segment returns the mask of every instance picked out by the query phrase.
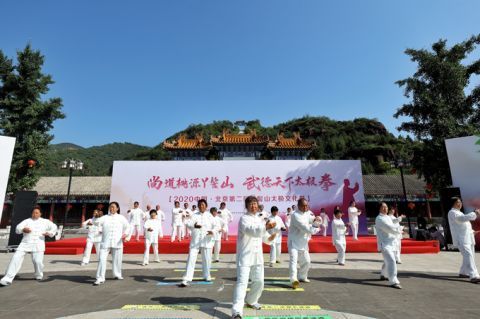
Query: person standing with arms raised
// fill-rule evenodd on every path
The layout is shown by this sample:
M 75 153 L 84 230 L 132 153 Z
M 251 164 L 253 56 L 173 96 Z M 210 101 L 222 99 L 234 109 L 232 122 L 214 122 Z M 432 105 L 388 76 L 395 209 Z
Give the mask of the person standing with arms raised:
M 243 314 L 243 309 L 246 301 L 248 307 L 258 310 L 262 308 L 258 302 L 263 290 L 264 284 L 264 263 L 262 242 L 267 244 L 275 239 L 276 234 L 269 235 L 267 230 L 274 228 L 276 226 L 274 222 L 270 221 L 265 222 L 265 220 L 257 215 L 259 211 L 258 199 L 254 196 L 248 196 L 245 200 L 245 206 L 247 211 L 240 219 L 238 229 L 236 254 L 237 276 L 237 281 L 234 290 L 232 312 L 232 319 L 241 319 Z M 251 285 L 250 291 L 247 295 L 247 287 L 250 278 L 251 279 Z
M 100 285 L 105 283 L 106 268 L 108 255 L 111 251 L 112 255 L 112 271 L 115 279 L 122 280 L 123 241 L 128 242 L 131 236 L 131 228 L 126 218 L 120 214 L 120 208 L 118 202 L 110 202 L 109 209 L 109 214 L 102 217 L 98 220 L 98 224 L 102 231 L 102 240 L 100 244 L 100 250 L 99 261 L 97 269 L 96 280 L 93 285 Z
M 44 266 L 43 261 L 45 249 L 45 236 L 54 237 L 57 231 L 57 226 L 48 219 L 41 218 L 41 212 L 40 208 L 33 208 L 31 217 L 23 221 L 16 226 L 16 234 L 23 234 L 22 240 L 11 260 L 7 268 L 6 274 L 0 281 L 0 285 L 5 286 L 10 285 L 21 267 L 25 256 L 28 252 L 32 254 L 32 260 L 35 271 L 35 280 L 43 280 L 43 272 Z
M 464 278 L 470 278 L 471 283 L 479 283 L 480 279 L 475 260 L 475 233 L 472 228 L 471 222 L 477 219 L 480 215 L 480 209 L 476 209 L 475 211 L 468 214 L 464 214 L 460 211 L 463 205 L 461 199 L 457 197 L 452 197 L 452 207 L 448 214 L 448 220 L 451 231 L 453 243 L 459 250 L 463 258 L 462 265 L 459 273 L 459 277 Z
M 377 248 L 382 253 L 384 261 L 381 272 L 381 280 L 388 280 L 391 288 L 402 289 L 399 281 L 397 277 L 397 266 L 395 258 L 397 247 L 397 240 L 398 234 L 401 232 L 399 224 L 394 224 L 391 218 L 387 215 L 388 211 L 388 207 L 386 203 L 382 202 L 379 208 L 379 214 L 376 218 L 375 225 L 377 236 Z
M 199 252 L 202 254 L 202 263 L 203 277 L 205 281 L 211 281 L 210 270 L 212 258 L 212 249 L 214 245 L 214 233 L 221 230 L 216 228 L 216 224 L 213 216 L 207 210 L 208 205 L 206 199 L 200 199 L 198 202 L 199 211 L 191 216 L 188 220 L 186 225 L 191 231 L 190 248 L 186 268 L 186 272 L 180 285 L 180 287 L 187 287 L 193 279 L 196 260 Z
M 321 220 L 320 216 L 314 217 L 309 209 L 308 203 L 306 199 L 302 198 L 297 201 L 298 209 L 292 215 L 288 236 L 288 247 L 290 258 L 289 269 L 290 279 L 293 289 L 298 288 L 300 282 L 309 283 L 308 272 L 311 263 L 308 243 L 312 235 L 318 233 L 321 225 Z M 297 263 L 301 264 L 297 275 Z

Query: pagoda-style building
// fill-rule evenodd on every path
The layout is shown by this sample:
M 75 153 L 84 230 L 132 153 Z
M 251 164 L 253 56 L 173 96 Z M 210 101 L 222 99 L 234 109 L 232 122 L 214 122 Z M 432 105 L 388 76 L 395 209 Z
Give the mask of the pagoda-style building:
M 314 147 L 316 143 L 303 140 L 298 132 L 294 132 L 292 138 L 288 138 L 284 137 L 282 133 L 278 134 L 276 140 L 267 144 L 267 148 L 273 155 L 275 160 L 303 160 L 307 159 L 308 155 L 313 147 Z
M 255 160 L 264 159 L 287 160 L 305 160 L 316 143 L 308 141 L 301 138 L 299 133 L 294 133 L 292 138 L 288 138 L 281 134 L 273 141 L 266 136 L 261 136 L 257 134 L 256 130 L 252 130 L 246 133 L 242 130 L 238 133 L 232 133 L 225 129 L 220 136 L 212 136 L 207 143 L 200 134 L 196 135 L 194 139 L 189 139 L 185 134 L 181 134 L 176 140 L 163 142 L 163 146 L 171 155 L 173 160 L 204 160 L 208 159 L 231 160 Z
M 214 149 L 218 151 L 219 159 L 222 160 L 259 160 L 265 149 L 265 148 L 268 143 L 268 137 L 257 135 L 256 130 L 253 130 L 248 133 L 240 133 L 234 134 L 224 130 L 221 136 L 215 137 L 212 136 L 210 140 Z
M 173 160 L 207 160 L 207 155 L 212 148 L 211 143 L 205 141 L 202 135 L 198 134 L 192 139 L 187 138 L 186 134 L 180 134 L 176 140 L 163 142 L 163 148 L 168 151 L 171 155 Z

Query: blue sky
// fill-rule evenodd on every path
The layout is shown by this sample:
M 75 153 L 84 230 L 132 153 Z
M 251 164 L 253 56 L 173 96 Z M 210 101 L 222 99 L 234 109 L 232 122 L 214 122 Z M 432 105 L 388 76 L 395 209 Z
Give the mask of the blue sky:
M 266 0 L 244 1 L 173 1 L 0 1 L 2 27 L 0 34 L 0 49 L 11 58 L 29 42 L 46 56 L 45 72 L 51 73 L 55 81 L 50 94 L 63 98 L 66 119 L 55 122 L 54 143 L 70 142 L 85 146 L 100 145 L 112 142 L 128 142 L 152 146 L 192 123 L 206 123 L 216 120 L 259 119 L 266 127 L 308 114 L 346 120 L 358 117 L 378 118 L 395 135 L 400 121 L 393 118 L 394 111 L 404 102 L 403 91 L 393 83 L 412 74 L 416 67 L 403 52 L 407 48 L 427 48 L 440 38 L 448 39 L 450 43 L 462 41 L 480 31 L 479 17 L 480 1 L 414 0 L 390 1 L 378 0 L 350 1 Z

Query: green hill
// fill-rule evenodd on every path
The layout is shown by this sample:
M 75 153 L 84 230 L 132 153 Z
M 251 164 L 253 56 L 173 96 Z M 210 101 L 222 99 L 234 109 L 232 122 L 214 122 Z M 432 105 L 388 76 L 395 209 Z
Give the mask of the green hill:
M 48 154 L 45 162 L 40 169 L 40 176 L 63 176 L 68 175 L 68 171 L 61 169 L 61 165 L 64 160 L 71 158 L 80 160 L 84 162 L 84 171 L 76 173 L 79 175 L 98 176 L 111 175 L 111 169 L 113 161 L 127 159 L 141 151 L 148 150 L 148 147 L 127 143 L 114 143 L 101 146 L 97 146 L 86 148 L 70 143 L 63 143 L 61 144 L 54 144 L 50 145 Z

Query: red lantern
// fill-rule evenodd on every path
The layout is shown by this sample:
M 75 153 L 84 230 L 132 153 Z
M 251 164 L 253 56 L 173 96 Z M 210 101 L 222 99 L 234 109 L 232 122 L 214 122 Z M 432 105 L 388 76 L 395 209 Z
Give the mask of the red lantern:
M 27 161 L 28 167 L 31 168 L 34 166 L 35 166 L 36 162 L 35 160 L 31 159 Z

